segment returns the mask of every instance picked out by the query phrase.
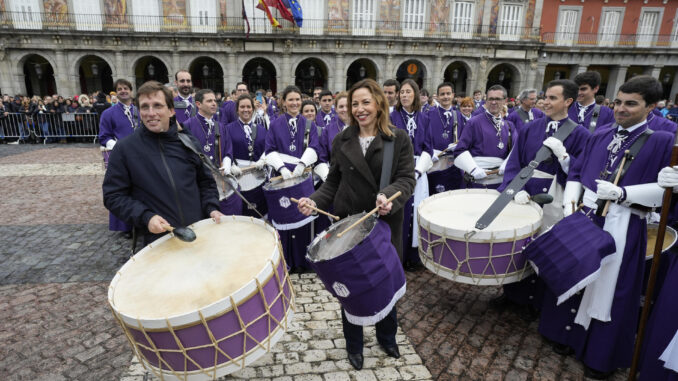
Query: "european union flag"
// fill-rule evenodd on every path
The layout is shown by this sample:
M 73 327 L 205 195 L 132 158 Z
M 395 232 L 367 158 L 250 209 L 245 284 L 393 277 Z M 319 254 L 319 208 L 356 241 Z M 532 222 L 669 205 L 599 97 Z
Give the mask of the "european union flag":
M 303 19 L 303 15 L 301 5 L 300 5 L 298 0 L 288 0 L 290 8 L 290 10 L 293 16 L 298 27 L 302 27 Z

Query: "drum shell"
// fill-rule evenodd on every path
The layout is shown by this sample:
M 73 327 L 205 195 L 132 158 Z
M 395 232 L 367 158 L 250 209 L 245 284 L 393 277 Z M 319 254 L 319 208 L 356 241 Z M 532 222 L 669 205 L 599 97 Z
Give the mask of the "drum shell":
M 349 322 L 359 325 L 372 325 L 383 319 L 392 309 L 399 298 L 403 296 L 406 290 L 406 278 L 395 247 L 391 243 L 391 233 L 388 224 L 378 219 L 375 227 L 366 238 L 356 246 L 339 256 L 328 260 L 315 262 L 307 257 L 311 266 L 325 285 L 326 289 L 339 300 L 345 311 L 346 317 Z M 327 233 L 322 232 L 320 238 Z
M 242 191 L 241 193 L 245 199 L 246 199 L 264 216 L 268 213 L 268 208 L 262 185 L 253 189 L 246 191 Z M 258 214 L 252 210 L 243 202 L 243 207 L 242 211 L 243 215 L 256 217 L 257 218 L 261 218 Z
M 280 189 L 271 189 L 269 185 L 270 183 L 263 186 L 264 195 L 268 206 L 269 217 L 275 226 L 280 229 L 280 225 L 293 225 L 284 230 L 295 228 L 302 226 L 304 221 L 310 219 L 298 211 L 296 204 L 291 202 L 290 198 L 294 198 L 299 199 L 310 196 L 314 191 L 314 187 L 312 177 L 309 172 L 302 176 L 301 181 L 291 186 Z M 295 225 L 301 223 L 300 226 Z
M 461 170 L 454 166 L 454 159 L 449 156 L 442 156 L 437 163 L 445 163 L 448 165 L 440 169 L 436 169 L 436 164 L 432 169 L 427 172 L 429 187 L 429 194 L 431 195 L 444 192 L 450 190 L 460 189 L 463 184 L 463 175 Z

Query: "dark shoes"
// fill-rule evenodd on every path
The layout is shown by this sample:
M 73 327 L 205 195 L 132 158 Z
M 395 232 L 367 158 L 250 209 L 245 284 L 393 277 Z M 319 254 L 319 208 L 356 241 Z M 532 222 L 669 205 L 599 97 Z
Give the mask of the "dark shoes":
M 604 372 L 596 370 L 585 365 L 584 368 L 585 368 L 585 372 L 584 373 L 585 377 L 597 380 L 605 380 L 609 378 L 614 372 L 615 371 Z
M 489 301 L 489 305 L 491 308 L 498 309 L 503 309 L 509 306 L 510 302 L 506 295 L 503 293 L 497 297 L 494 298 Z
M 364 358 L 362 354 L 358 353 L 359 354 L 354 354 L 348 353 L 348 360 L 351 365 L 357 370 L 361 370 L 363 366 L 363 364 Z
M 571 355 L 575 352 L 572 348 L 567 345 L 554 342 L 551 343 L 551 344 L 555 353 L 565 356 Z
M 391 346 L 385 346 L 381 345 L 382 348 L 388 356 L 397 359 L 400 357 L 399 349 L 397 345 Z
M 422 263 L 421 262 L 405 261 L 403 265 L 404 270 L 410 272 L 416 272 L 420 270 L 424 267 Z

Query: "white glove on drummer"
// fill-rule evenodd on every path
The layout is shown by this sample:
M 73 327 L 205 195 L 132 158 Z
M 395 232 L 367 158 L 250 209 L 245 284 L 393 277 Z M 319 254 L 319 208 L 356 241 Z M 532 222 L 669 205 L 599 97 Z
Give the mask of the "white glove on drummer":
M 514 201 L 515 203 L 523 205 L 529 203 L 530 199 L 530 197 L 529 193 L 524 190 L 520 190 L 514 197 Z
M 470 174 L 474 179 L 478 180 L 487 177 L 487 175 L 484 169 L 480 168 L 473 158 L 469 151 L 465 151 L 455 158 L 454 165 L 465 172 Z
M 286 167 L 283 166 L 280 171 L 280 173 L 285 181 L 292 178 L 293 176 L 292 172 Z
M 623 193 L 623 189 L 622 188 L 604 180 L 598 179 L 594 181 L 596 181 L 597 185 L 597 189 L 596 194 L 598 199 L 607 200 L 613 200 L 615 201 L 622 197 Z
M 327 163 L 321 163 L 317 165 L 316 165 L 314 169 L 314 171 L 321 179 L 324 183 L 326 181 L 329 171 L 329 167 Z
M 109 139 L 106 143 L 105 148 L 111 151 L 117 142 L 115 139 Z
M 673 187 L 673 192 L 678 192 L 678 166 L 670 167 L 666 167 L 662 168 L 658 175 L 658 185 L 664 188 Z
M 477 167 L 473 169 L 470 174 L 475 180 L 479 180 L 487 177 L 487 174 L 485 170 L 479 167 Z
M 580 182 L 572 181 L 568 181 L 563 192 L 563 209 L 564 217 L 570 216 L 573 212 L 572 202 L 576 203 L 575 204 L 575 210 L 577 206 L 576 204 L 579 200 L 583 191 L 583 187 Z
M 231 166 L 231 174 L 237 177 L 241 176 L 242 175 L 242 171 L 234 162 Z
M 219 169 L 221 170 L 223 174 L 227 176 L 231 174 L 232 165 L 232 161 L 230 157 L 224 157 L 222 161 L 222 167 Z
M 262 155 L 259 160 L 254 163 L 255 166 L 257 170 L 262 170 L 266 164 L 265 155 Z
M 303 163 L 302 163 L 297 164 L 297 165 L 292 173 L 292 177 L 298 177 L 302 176 L 306 167 Z
M 555 137 L 551 136 L 544 140 L 543 145 L 549 148 L 553 153 L 559 160 L 564 159 L 567 155 L 566 149 L 561 141 Z

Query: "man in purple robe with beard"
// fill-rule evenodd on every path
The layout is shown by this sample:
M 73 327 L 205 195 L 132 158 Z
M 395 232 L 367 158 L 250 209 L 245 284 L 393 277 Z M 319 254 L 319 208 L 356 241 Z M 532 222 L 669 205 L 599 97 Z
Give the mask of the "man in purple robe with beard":
M 178 95 L 174 99 L 175 116 L 177 123 L 182 124 L 190 118 L 195 116 L 197 112 L 197 108 L 192 94 L 193 90 L 191 74 L 186 70 L 183 69 L 176 72 L 175 77 L 175 86 L 177 87 Z

